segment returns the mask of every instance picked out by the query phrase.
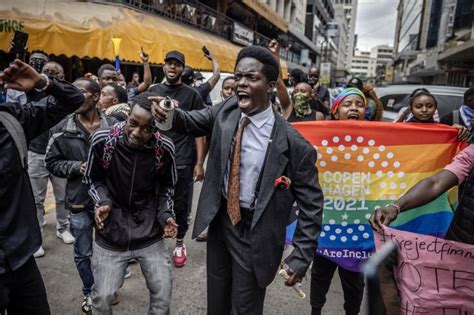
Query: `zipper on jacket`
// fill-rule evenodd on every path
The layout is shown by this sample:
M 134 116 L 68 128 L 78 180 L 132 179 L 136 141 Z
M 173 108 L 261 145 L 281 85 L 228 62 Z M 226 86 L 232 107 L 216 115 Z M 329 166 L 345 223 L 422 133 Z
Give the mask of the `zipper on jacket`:
M 134 164 L 132 170 L 132 175 L 130 191 L 129 196 L 129 204 L 128 227 L 128 244 L 127 248 L 128 252 L 130 250 L 131 236 L 131 216 L 132 204 L 132 200 L 134 181 L 136 168 L 137 158 L 137 154 L 135 151 L 134 156 Z

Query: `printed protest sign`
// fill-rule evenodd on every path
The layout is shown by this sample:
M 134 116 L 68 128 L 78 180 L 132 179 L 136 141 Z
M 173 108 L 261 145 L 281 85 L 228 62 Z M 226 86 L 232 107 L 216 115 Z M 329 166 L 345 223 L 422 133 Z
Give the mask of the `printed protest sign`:
M 412 233 L 385 227 L 383 232 L 375 234 L 375 242 L 377 250 L 388 241 L 394 241 L 399 251 L 399 261 L 394 273 L 401 300 L 401 314 L 428 314 L 432 315 L 465 314 L 474 314 L 474 271 L 472 267 L 474 262 L 474 246 L 457 242 L 446 240 L 431 236 Z

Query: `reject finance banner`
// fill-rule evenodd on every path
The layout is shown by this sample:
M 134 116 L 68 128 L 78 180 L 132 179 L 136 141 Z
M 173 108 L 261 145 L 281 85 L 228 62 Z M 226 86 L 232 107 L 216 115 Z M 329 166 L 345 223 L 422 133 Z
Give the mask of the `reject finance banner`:
M 360 266 L 374 252 L 374 238 L 368 219 L 375 209 L 393 202 L 419 181 L 435 173 L 448 164 L 459 150 L 460 144 L 457 139 L 457 131 L 451 127 L 435 124 L 336 121 L 294 123 L 293 125 L 315 148 L 318 153 L 317 167 L 319 171 L 319 180 L 324 196 L 323 228 L 318 241 L 317 253 L 337 262 L 342 267 L 352 271 L 360 271 Z M 453 204 L 457 201 L 457 192 L 444 194 L 424 207 L 400 215 L 392 225 L 398 229 L 436 236 L 443 237 L 451 221 Z M 296 225 L 295 221 L 287 228 L 287 242 L 291 243 L 292 236 Z
M 472 267 L 474 262 L 474 246 L 453 241 L 449 241 L 435 237 L 407 232 L 385 227 L 383 232 L 375 234 L 375 242 L 377 249 L 389 241 L 394 241 L 399 251 L 399 261 L 394 273 L 401 300 L 400 309 L 402 314 L 428 314 L 432 315 L 459 314 L 474 314 L 474 272 Z

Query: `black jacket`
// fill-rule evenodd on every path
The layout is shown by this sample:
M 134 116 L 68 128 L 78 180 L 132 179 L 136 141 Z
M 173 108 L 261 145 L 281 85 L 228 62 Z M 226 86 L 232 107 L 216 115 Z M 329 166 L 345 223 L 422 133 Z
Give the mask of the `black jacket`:
M 271 142 L 268 147 L 267 157 L 264 163 L 262 177 L 251 226 L 251 255 L 248 259 L 252 262 L 259 285 L 263 288 L 270 284 L 279 268 L 285 243 L 286 229 L 294 201 L 298 202 L 299 210 L 298 221 L 293 240 L 294 251 L 286 258 L 286 262 L 298 275 L 304 275 L 313 259 L 316 249 L 316 241 L 321 229 L 323 204 L 323 195 L 318 182 L 318 172 L 316 166 L 316 150 L 287 122 L 275 112 L 275 121 Z M 199 200 L 193 233 L 193 238 L 200 234 L 214 219 L 219 210 L 222 198 L 222 188 L 226 166 L 229 159 L 233 137 L 237 128 L 241 115 L 241 111 L 238 106 L 236 97 L 231 97 L 220 104 L 206 109 L 187 112 L 179 109 L 175 110 L 173 121 L 173 130 L 197 137 L 212 135 L 209 152 L 208 165 L 213 165 L 207 170 Z M 275 189 L 275 180 L 284 175 L 292 180 L 290 189 Z
M 28 150 L 38 154 L 44 155 L 46 152 L 46 150 L 49 138 L 49 133 L 50 132 L 46 131 L 34 139 L 33 140 L 28 146 Z
M 33 254 L 41 246 L 41 237 L 33 194 L 27 171 L 21 167 L 19 154 L 12 138 L 4 126 L 0 122 L 0 264 L 0 274 L 20 268 Z M 15 116 L 23 127 L 27 141 L 29 142 L 38 135 L 52 127 L 67 115 L 77 109 L 84 101 L 84 97 L 80 91 L 72 85 L 64 81 L 52 79 L 52 86 L 46 91 L 50 96 L 37 102 L 29 102 L 23 106 L 16 104 L 0 104 L 0 111 L 6 111 Z
M 456 111 L 451 111 L 453 112 L 450 112 L 441 117 L 440 122 L 442 124 L 448 125 L 451 126 L 454 124 L 454 112 Z M 458 124 L 467 128 L 466 124 L 465 123 L 460 114 L 460 108 L 459 110 L 455 110 L 457 111 L 458 119 L 459 120 Z
M 90 147 L 89 135 L 87 131 L 79 125 L 75 114 L 71 114 L 54 127 L 50 129 L 50 138 L 45 157 L 45 164 L 49 172 L 58 177 L 67 178 L 65 197 L 66 209 L 76 213 L 86 210 L 90 211 L 94 211 L 94 204 L 88 193 L 88 186 L 82 182 L 83 176 L 80 172 L 80 166 L 87 160 Z M 107 128 L 115 122 L 114 118 L 107 117 L 100 110 L 100 128 L 104 129 Z
M 98 206 L 107 204 L 112 208 L 102 230 L 96 230 L 96 241 L 100 246 L 110 250 L 119 251 L 135 250 L 144 248 L 162 239 L 164 226 L 168 218 L 174 215 L 173 209 L 174 186 L 177 179 L 173 142 L 162 135 L 162 167 L 157 170 L 155 164 L 156 140 L 154 136 L 147 145 L 139 148 L 130 146 L 126 135 L 123 129 L 123 123 L 113 125 L 112 129 L 100 130 L 94 133 L 85 176 L 85 180 L 89 187 L 89 193 Z M 112 130 L 122 129 L 121 135 L 118 139 L 109 166 L 104 169 L 104 150 L 110 153 L 109 136 Z

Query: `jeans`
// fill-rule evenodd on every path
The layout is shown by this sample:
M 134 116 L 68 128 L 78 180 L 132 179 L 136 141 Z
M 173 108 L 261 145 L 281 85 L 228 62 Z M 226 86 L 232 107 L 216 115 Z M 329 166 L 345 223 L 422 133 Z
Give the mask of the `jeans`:
M 114 293 L 122 286 L 124 279 L 125 271 L 128 265 L 128 261 L 133 258 L 138 260 L 150 294 L 149 315 L 170 314 L 170 307 L 173 277 L 170 257 L 163 239 L 157 242 L 145 248 L 137 250 L 121 252 L 108 250 L 99 246 L 95 242 L 93 251 L 92 264 L 95 282 L 92 288 L 92 300 L 93 314 L 112 314 L 112 302 L 114 297 Z
M 54 176 L 49 173 L 45 166 L 44 155 L 29 151 L 28 152 L 28 171 L 31 183 L 37 210 L 38 221 L 40 225 L 41 231 L 44 221 L 44 212 L 45 214 L 44 203 L 47 189 L 48 179 L 52 182 L 54 194 L 56 202 L 56 210 L 57 230 L 60 232 L 64 232 L 68 226 L 68 212 L 65 208 L 65 200 L 66 178 L 59 178 Z
M 50 311 L 45 288 L 40 272 L 33 257 L 31 257 L 25 264 L 15 271 L 9 271 L 0 275 L 0 314 L 3 315 L 7 311 L 9 315 L 21 315 L 25 314 L 46 315 L 50 314 Z
M 94 213 L 85 210 L 77 213 L 71 213 L 70 219 L 71 231 L 75 238 L 74 249 L 74 260 L 81 279 L 83 284 L 83 294 L 86 296 L 90 295 L 92 291 L 92 286 L 94 283 L 94 278 L 92 273 L 91 264 L 93 237 Z
M 312 308 L 312 315 L 320 315 L 323 307 L 326 301 L 326 296 L 332 281 L 334 273 L 337 268 L 343 289 L 344 299 L 344 310 L 347 315 L 354 315 L 359 314 L 362 301 L 364 288 L 364 277 L 362 272 L 352 272 L 340 267 L 334 262 L 322 256 L 316 255 L 313 262 L 312 268 L 311 283 L 310 300 Z

